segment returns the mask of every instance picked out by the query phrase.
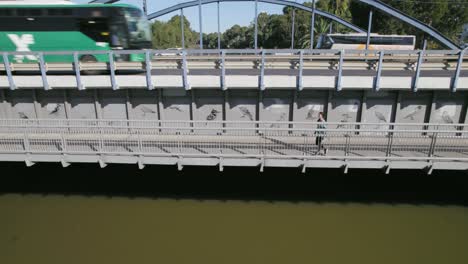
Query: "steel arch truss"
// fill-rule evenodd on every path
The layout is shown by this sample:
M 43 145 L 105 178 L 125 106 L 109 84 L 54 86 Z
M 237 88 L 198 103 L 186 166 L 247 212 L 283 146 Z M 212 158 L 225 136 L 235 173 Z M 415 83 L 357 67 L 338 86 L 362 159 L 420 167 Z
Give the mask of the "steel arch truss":
M 198 6 L 200 1 L 198 0 L 194 0 L 192 1 L 178 4 L 156 12 L 152 13 L 148 15 L 148 19 L 153 19 L 181 9 Z M 365 33 L 366 31 L 355 25 L 333 14 L 316 9 L 315 12 L 318 15 L 328 18 L 349 28 L 353 30 L 361 33 Z M 313 8 L 306 6 L 302 4 L 288 1 L 284 0 L 258 0 L 258 2 L 261 2 L 273 4 L 293 7 L 309 12 L 313 12 Z M 202 5 L 221 2 L 255 2 L 255 0 L 201 0 Z
M 178 10 L 199 5 L 204 5 L 212 3 L 227 2 L 260 2 L 294 7 L 295 8 L 314 13 L 330 19 L 339 23 L 358 32 L 365 33 L 366 31 L 343 19 L 330 13 L 311 8 L 299 3 L 283 0 L 194 0 L 192 1 L 178 4 L 168 8 L 147 15 L 150 20 Z M 435 39 L 448 48 L 455 50 L 460 50 L 460 47 L 450 39 L 434 28 L 406 14 L 401 11 L 386 4 L 380 0 L 357 0 L 385 13 L 392 16 L 413 26 L 424 32 L 429 36 Z M 92 3 L 110 3 L 117 2 L 120 0 L 93 0 Z

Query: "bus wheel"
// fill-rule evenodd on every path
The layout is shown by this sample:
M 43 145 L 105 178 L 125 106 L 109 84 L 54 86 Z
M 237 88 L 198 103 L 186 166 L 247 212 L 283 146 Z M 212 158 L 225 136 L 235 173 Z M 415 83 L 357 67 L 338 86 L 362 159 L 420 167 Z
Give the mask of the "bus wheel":
M 80 57 L 80 62 L 83 63 L 92 63 L 97 62 L 97 60 L 94 56 L 90 55 L 84 55 Z M 83 69 L 82 74 L 87 75 L 98 75 L 105 71 L 93 70 L 84 70 Z

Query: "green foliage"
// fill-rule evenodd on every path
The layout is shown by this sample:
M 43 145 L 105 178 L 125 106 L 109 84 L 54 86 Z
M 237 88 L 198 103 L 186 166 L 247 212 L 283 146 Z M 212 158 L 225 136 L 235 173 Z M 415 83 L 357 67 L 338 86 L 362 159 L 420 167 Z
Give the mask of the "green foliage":
M 419 20 L 430 25 L 455 42 L 459 42 L 459 35 L 462 30 L 463 24 L 468 23 L 468 7 L 465 3 L 446 0 L 431 1 L 423 2 L 425 1 L 416 2 L 412 1 L 390 0 L 385 0 L 386 3 Z M 374 14 L 375 19 L 373 20 L 372 31 L 381 34 L 409 34 L 417 36 L 418 45 L 420 46 L 426 36 L 423 32 L 382 12 L 377 10 Z M 367 28 L 368 20 L 368 14 L 370 7 L 357 1 L 353 1 L 350 7 L 353 23 L 363 28 Z M 428 48 L 442 48 L 439 44 L 429 38 Z
M 384 0 L 384 2 L 434 27 L 454 41 L 459 42 L 459 35 L 462 31 L 463 24 L 468 23 L 468 6 L 461 1 L 457 2 L 445 0 L 422 2 L 394 0 Z M 285 7 L 282 14 L 274 14 L 260 13 L 258 17 L 258 48 L 290 48 L 291 38 L 292 7 Z M 358 1 L 346 0 L 320 0 L 315 3 L 318 9 L 334 14 L 363 28 L 367 28 L 370 7 Z M 154 47 L 160 49 L 181 47 L 181 33 L 180 16 L 174 16 L 167 22 L 155 21 L 152 26 Z M 372 28 L 372 32 L 383 34 L 411 34 L 416 36 L 420 45 L 425 37 L 423 32 L 380 11 L 375 11 Z M 248 26 L 235 25 L 225 31 L 221 37 L 221 47 L 230 49 L 253 48 L 254 44 L 254 26 L 253 22 Z M 295 10 L 295 48 L 310 48 L 310 42 L 311 14 L 301 10 Z M 330 25 L 333 25 L 333 31 L 342 33 L 349 32 L 347 28 L 317 15 L 315 26 L 315 44 L 319 35 L 328 32 Z M 184 18 L 185 32 L 185 42 L 187 48 L 198 48 L 199 33 L 191 29 L 188 20 Z M 218 48 L 218 33 L 203 34 L 204 48 Z M 437 43 L 429 39 L 429 48 L 440 48 Z M 311 7 L 312 3 L 308 1 L 305 5 Z
M 167 22 L 155 21 L 152 25 L 152 31 L 153 35 L 152 37 L 153 47 L 158 49 L 175 48 L 180 48 L 182 44 L 181 29 L 181 21 L 180 16 L 174 16 Z M 196 48 L 198 41 L 198 33 L 192 30 L 190 26 L 190 22 L 184 17 L 184 22 L 185 42 L 186 48 Z

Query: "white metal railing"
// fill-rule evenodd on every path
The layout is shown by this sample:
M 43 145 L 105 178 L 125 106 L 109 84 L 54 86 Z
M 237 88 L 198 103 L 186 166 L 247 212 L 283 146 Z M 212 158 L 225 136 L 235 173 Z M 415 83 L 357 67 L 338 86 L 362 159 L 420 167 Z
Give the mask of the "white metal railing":
M 392 63 L 404 64 L 403 69 L 410 69 L 414 76 L 412 91 L 418 91 L 418 80 L 422 70 L 427 69 L 451 70 L 452 81 L 449 88 L 454 92 L 457 90 L 463 64 L 467 57 L 466 51 L 441 50 L 394 51 L 356 50 L 259 50 L 247 49 L 243 50 L 183 50 L 179 51 L 167 50 L 123 50 L 101 51 L 58 51 L 36 52 L 4 52 L 1 57 L 0 71 L 5 71 L 11 89 L 17 89 L 13 76 L 14 72 L 37 70 L 40 74 L 44 89 L 51 89 L 47 77 L 48 73 L 68 71 L 76 77 L 76 84 L 79 89 L 85 89 L 80 72 L 101 70 L 110 76 L 112 89 L 120 89 L 115 77 L 118 70 L 139 70 L 145 72 L 148 89 L 154 89 L 152 78 L 154 69 L 175 69 L 182 76 L 184 89 L 190 89 L 187 76 L 190 68 L 217 69 L 222 80 L 221 87 L 226 90 L 225 81 L 226 69 L 241 67 L 245 69 L 256 69 L 260 78 L 259 88 L 264 88 L 265 69 L 275 65 L 285 64 L 286 68 L 297 71 L 298 81 L 298 89 L 302 90 L 302 80 L 305 70 L 312 68 L 320 68 L 337 71 L 336 90 L 340 91 L 342 87 L 341 82 L 343 74 L 343 69 L 347 69 L 349 63 L 360 64 L 359 68 L 375 71 L 375 79 L 374 90 L 378 91 L 380 87 L 380 80 L 383 70 Z M 30 55 L 37 57 L 37 62 L 29 63 L 13 63 L 12 58 L 17 55 L 24 56 Z M 119 58 L 131 54 L 139 54 L 145 57 L 142 62 L 118 62 Z M 106 62 L 81 62 L 80 58 L 84 55 L 101 56 L 106 59 Z M 47 63 L 45 57 L 50 58 L 57 56 L 68 56 L 70 63 Z M 238 63 L 248 63 L 239 67 Z M 426 68 L 425 65 L 435 65 Z
M 327 156 L 320 156 L 321 159 L 415 160 L 432 161 L 439 160 L 468 161 L 468 125 L 460 124 L 453 125 L 441 124 L 333 123 L 326 123 L 326 129 L 317 129 L 318 123 L 298 122 L 207 122 L 201 121 L 85 120 L 25 120 L 1 119 L 0 124 L 0 154 L 62 154 L 101 155 L 154 156 L 241 157 L 299 159 L 316 158 L 319 151 L 316 141 L 317 137 L 323 137 L 323 147 L 328 149 Z

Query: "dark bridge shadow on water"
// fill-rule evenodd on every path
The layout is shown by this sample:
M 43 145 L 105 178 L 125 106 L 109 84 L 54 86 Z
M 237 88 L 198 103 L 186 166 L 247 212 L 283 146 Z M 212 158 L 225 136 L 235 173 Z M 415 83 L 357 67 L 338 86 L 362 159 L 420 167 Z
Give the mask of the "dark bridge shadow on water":
M 96 164 L 74 164 L 67 168 L 63 168 L 58 164 L 37 164 L 29 168 L 22 163 L 1 163 L 0 193 L 43 194 L 125 197 L 167 198 L 182 199 L 263 201 L 317 202 L 408 204 L 423 205 L 427 204 L 438 205 L 457 205 L 468 206 L 468 172 L 435 171 L 431 177 L 422 171 L 394 171 L 389 176 L 378 170 L 352 170 L 346 175 L 340 170 L 309 170 L 304 175 L 297 169 L 265 168 L 265 172 L 260 173 L 257 168 L 226 168 L 221 174 L 216 167 L 186 167 L 180 172 L 175 166 L 148 166 L 143 170 L 139 170 L 136 165 L 109 165 L 103 170 Z

